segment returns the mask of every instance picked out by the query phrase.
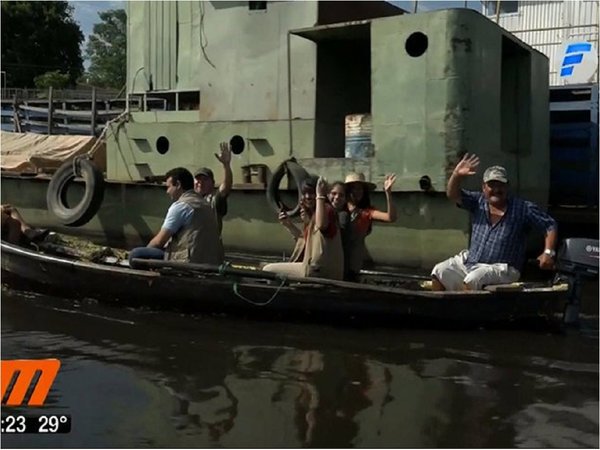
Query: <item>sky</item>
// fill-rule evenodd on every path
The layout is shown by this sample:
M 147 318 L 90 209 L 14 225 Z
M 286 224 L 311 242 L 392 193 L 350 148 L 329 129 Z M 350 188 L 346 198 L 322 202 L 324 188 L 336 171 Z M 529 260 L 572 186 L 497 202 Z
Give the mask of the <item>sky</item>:
M 93 25 L 100 22 L 98 12 L 99 12 L 111 9 L 126 9 L 126 2 L 116 0 L 114 1 L 68 1 L 69 4 L 74 7 L 74 18 L 79 24 L 83 32 L 86 37 L 92 33 Z
M 466 7 L 480 11 L 481 11 L 481 2 L 478 0 L 469 0 L 465 2 L 465 0 L 457 1 L 426 0 L 425 0 L 417 0 L 417 6 L 419 12 L 432 10 L 435 9 L 458 8 L 462 8 Z M 410 12 L 414 12 L 415 1 L 410 0 L 405 1 L 390 1 L 390 3 L 394 4 Z
M 71 1 L 67 2 L 74 8 L 74 14 L 73 14 L 75 21 L 79 23 L 81 29 L 85 37 L 85 41 L 83 43 L 81 48 L 84 51 L 87 45 L 88 36 L 92 33 L 94 24 L 99 23 L 100 19 L 97 12 L 99 12 L 111 9 L 126 9 L 126 1 L 112 0 L 114 1 Z M 89 66 L 89 60 L 84 59 L 84 66 L 86 70 Z M 84 57 L 85 58 L 85 53 L 83 53 Z

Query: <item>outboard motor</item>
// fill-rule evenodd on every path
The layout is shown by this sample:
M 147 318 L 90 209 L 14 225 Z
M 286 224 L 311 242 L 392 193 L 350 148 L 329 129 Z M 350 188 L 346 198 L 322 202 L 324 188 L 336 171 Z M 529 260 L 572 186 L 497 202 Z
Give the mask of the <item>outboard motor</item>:
M 559 249 L 557 256 L 557 281 L 565 281 L 569 283 L 568 302 L 564 315 L 564 320 L 565 324 L 575 324 L 578 322 L 581 297 L 581 291 L 584 279 L 598 277 L 599 272 L 600 252 L 600 245 L 598 240 L 579 238 L 570 238 L 564 240 Z

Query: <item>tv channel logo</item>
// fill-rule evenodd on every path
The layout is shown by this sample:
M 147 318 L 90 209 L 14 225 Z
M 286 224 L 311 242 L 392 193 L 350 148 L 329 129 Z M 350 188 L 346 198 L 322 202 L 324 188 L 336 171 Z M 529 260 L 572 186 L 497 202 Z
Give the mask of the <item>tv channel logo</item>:
M 558 71 L 561 79 L 568 83 L 584 83 L 592 81 L 593 77 L 597 70 L 598 66 L 598 58 L 597 51 L 592 43 L 584 41 L 569 40 L 563 43 L 558 53 Z
M 2 406 L 20 406 L 25 403 L 29 406 L 43 406 L 60 368 L 61 364 L 58 359 L 44 359 L 42 360 L 4 360 L 0 361 L 1 374 L 1 392 Z M 31 392 L 28 400 L 25 399 L 27 392 Z

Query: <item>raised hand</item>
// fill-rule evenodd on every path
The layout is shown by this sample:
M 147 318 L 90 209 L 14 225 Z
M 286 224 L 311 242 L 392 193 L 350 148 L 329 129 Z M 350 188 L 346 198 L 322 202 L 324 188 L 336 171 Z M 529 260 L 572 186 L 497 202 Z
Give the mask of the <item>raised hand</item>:
M 328 187 L 326 179 L 321 176 L 320 176 L 317 181 L 316 190 L 316 194 L 319 196 L 327 196 L 328 191 Z
M 470 154 L 466 153 L 456 166 L 453 173 L 460 176 L 470 176 L 476 174 L 476 169 L 479 165 L 480 161 L 478 157 L 474 154 L 468 155 Z
M 226 142 L 221 142 L 220 145 L 220 153 L 218 154 L 215 153 L 215 157 L 224 165 L 229 165 L 231 161 L 231 152 L 229 144 Z
M 387 193 L 391 192 L 392 187 L 396 180 L 396 176 L 393 172 L 392 174 L 387 174 L 384 183 L 384 191 Z
M 286 212 L 282 210 L 279 211 L 278 218 L 279 222 L 285 226 L 287 226 L 291 225 L 291 220 Z

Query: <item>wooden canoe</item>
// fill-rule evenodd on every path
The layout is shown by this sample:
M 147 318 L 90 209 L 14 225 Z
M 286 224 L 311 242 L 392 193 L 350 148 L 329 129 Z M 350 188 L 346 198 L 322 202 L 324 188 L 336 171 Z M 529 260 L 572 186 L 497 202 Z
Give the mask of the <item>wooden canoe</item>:
M 413 277 L 395 273 L 372 272 L 364 277 L 364 282 L 358 283 L 312 278 L 295 278 L 228 265 L 216 266 L 162 261 L 146 261 L 147 270 L 136 270 L 116 264 L 86 262 L 72 256 L 58 256 L 34 249 L 17 246 L 1 241 L 1 266 L 4 285 L 10 288 L 21 289 L 71 298 L 90 298 L 115 304 L 156 309 L 168 309 L 193 313 L 220 313 L 268 318 L 335 321 L 349 319 L 357 323 L 385 322 L 400 326 L 421 323 L 449 325 L 509 323 L 525 319 L 554 319 L 565 309 L 568 285 L 531 284 L 525 283 L 491 287 L 485 290 L 469 292 L 433 292 L 426 289 Z

